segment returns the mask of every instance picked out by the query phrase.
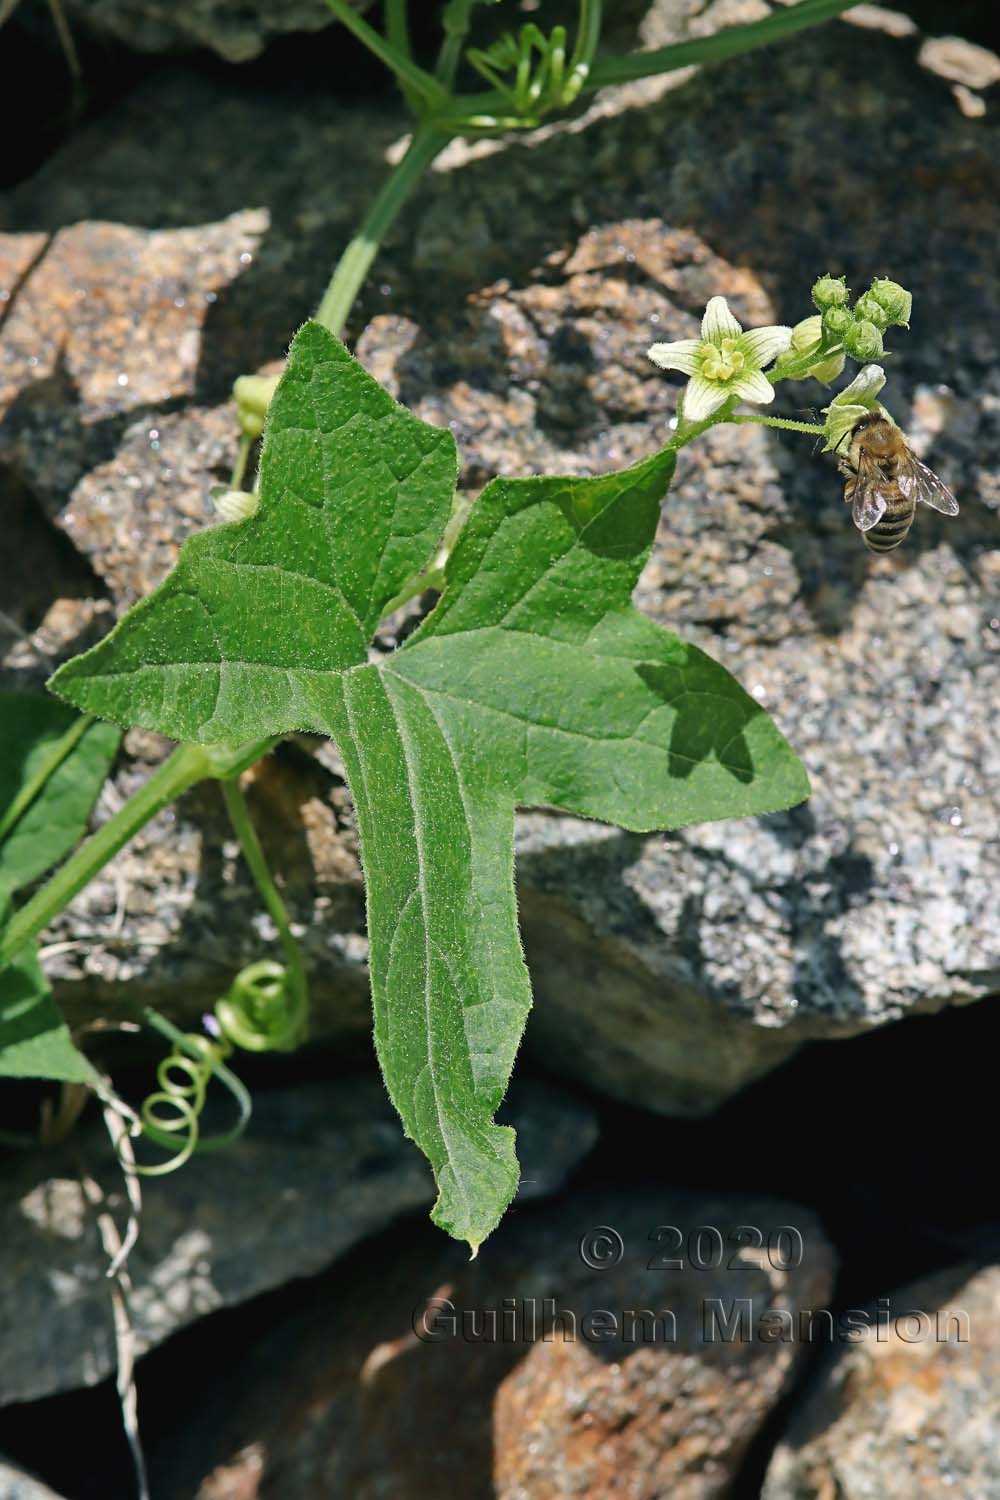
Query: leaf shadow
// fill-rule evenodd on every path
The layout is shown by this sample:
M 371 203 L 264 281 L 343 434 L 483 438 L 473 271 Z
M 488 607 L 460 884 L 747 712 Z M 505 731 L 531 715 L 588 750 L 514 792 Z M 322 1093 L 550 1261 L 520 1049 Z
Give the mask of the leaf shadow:
M 706 695 L 692 693 L 675 667 L 643 662 L 635 669 L 642 681 L 668 705 L 676 710 L 668 750 L 668 770 L 671 777 L 682 779 L 689 778 L 697 767 L 712 757 L 741 784 L 748 785 L 755 779 L 754 765 L 744 731 L 751 720 L 764 710 L 745 694 L 731 699 L 716 698 L 716 710 L 708 713 L 703 705 Z

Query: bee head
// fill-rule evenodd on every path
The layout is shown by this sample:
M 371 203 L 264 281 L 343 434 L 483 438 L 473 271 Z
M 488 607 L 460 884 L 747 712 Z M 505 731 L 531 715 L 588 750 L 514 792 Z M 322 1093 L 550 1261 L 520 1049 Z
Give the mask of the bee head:
M 892 424 L 884 417 L 877 413 L 873 413 L 862 418 L 853 429 L 852 437 L 860 441 L 871 454 L 878 458 L 890 456 L 898 446 L 898 437 Z

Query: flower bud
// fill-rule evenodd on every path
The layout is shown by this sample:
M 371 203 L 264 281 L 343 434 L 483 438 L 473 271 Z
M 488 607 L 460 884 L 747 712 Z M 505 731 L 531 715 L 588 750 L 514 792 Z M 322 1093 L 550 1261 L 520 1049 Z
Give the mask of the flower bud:
M 259 499 L 257 495 L 239 490 L 233 490 L 220 485 L 213 487 L 210 492 L 214 507 L 224 522 L 239 522 L 247 520 L 255 514 L 259 508 Z
M 246 436 L 252 439 L 259 437 L 263 431 L 265 419 L 269 405 L 279 382 L 280 376 L 241 376 L 234 382 L 233 395 L 238 407 L 238 416 L 241 429 Z
M 833 306 L 823 313 L 822 322 L 823 330 L 831 340 L 841 342 L 854 325 L 854 319 L 850 310 L 842 306 Z
M 801 367 L 802 357 L 812 351 L 819 353 L 823 343 L 823 319 L 818 313 L 803 320 L 793 328 L 789 350 L 778 357 L 773 372 L 776 378 L 784 378 L 785 372 L 791 368 L 798 372 L 790 378 L 815 378 L 826 385 L 839 375 L 844 366 L 844 355 L 840 352 L 811 364 L 803 371 Z
M 844 338 L 844 348 L 849 355 L 860 362 L 864 362 L 878 358 L 882 355 L 884 348 L 881 331 L 872 321 L 862 320 L 853 324 Z
M 843 307 L 849 299 L 850 292 L 843 277 L 835 278 L 827 274 L 817 280 L 812 289 L 811 296 L 815 305 L 821 312 L 838 307 Z
M 814 344 L 818 344 L 822 337 L 822 317 L 818 314 L 814 314 L 801 321 L 792 329 L 790 350 L 801 353 Z
M 884 310 L 889 323 L 908 327 L 912 306 L 912 294 L 899 284 L 889 279 L 881 278 L 873 281 L 868 296 L 876 300 Z
M 854 316 L 856 321 L 867 321 L 873 323 L 880 331 L 884 331 L 889 325 L 890 319 L 885 309 L 879 301 L 869 292 L 861 296 L 857 301 L 854 308 Z

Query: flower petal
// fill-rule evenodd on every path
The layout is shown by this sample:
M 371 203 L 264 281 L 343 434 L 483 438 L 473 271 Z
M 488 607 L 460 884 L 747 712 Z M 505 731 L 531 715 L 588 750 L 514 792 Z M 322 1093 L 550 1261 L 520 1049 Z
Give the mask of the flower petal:
M 700 346 L 700 340 L 689 339 L 668 343 L 656 343 L 647 350 L 647 357 L 660 368 L 674 370 L 689 375 L 693 374 L 697 366 L 697 356 Z
M 780 354 L 789 349 L 792 338 L 792 328 L 777 326 L 769 326 L 746 331 L 740 338 L 739 346 L 759 369 L 765 368 Z
M 701 326 L 702 337 L 716 343 L 727 337 L 737 338 L 742 332 L 742 328 L 729 309 L 727 301 L 724 297 L 718 296 L 710 299 L 706 307 Z
M 695 375 L 688 383 L 685 389 L 683 400 L 683 418 L 685 422 L 692 423 L 704 421 L 723 405 L 730 395 L 729 389 L 718 382 L 708 380 L 701 376 Z
M 768 404 L 774 400 L 774 390 L 767 378 L 759 371 L 749 371 L 736 378 L 732 385 L 733 392 L 739 396 L 741 400 L 761 404 Z
M 842 406 L 857 405 L 873 410 L 877 403 L 877 396 L 887 381 L 884 370 L 876 364 L 869 364 L 861 369 L 853 381 L 833 398 L 830 406 Z

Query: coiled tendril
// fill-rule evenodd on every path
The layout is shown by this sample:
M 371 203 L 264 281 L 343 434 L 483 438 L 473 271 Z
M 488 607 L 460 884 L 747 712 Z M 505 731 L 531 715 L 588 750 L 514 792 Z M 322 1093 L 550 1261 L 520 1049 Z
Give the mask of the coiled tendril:
M 145 1010 L 145 1020 L 173 1043 L 174 1050 L 157 1065 L 156 1077 L 160 1088 L 148 1095 L 138 1111 L 142 1135 L 174 1153 L 167 1161 L 154 1164 L 137 1164 L 131 1169 L 146 1176 L 163 1175 L 180 1167 L 196 1152 L 220 1150 L 236 1141 L 246 1129 L 251 1113 L 251 1096 L 239 1078 L 224 1065 L 236 1046 L 254 1052 L 293 1050 L 304 1038 L 307 1006 L 305 991 L 292 974 L 275 961 L 263 960 L 245 967 L 214 1006 L 214 1015 L 205 1017 L 206 1026 L 218 1034 L 183 1033 L 155 1011 Z M 236 1099 L 240 1116 L 232 1129 L 214 1137 L 200 1137 L 200 1120 L 210 1080 L 214 1075 Z

